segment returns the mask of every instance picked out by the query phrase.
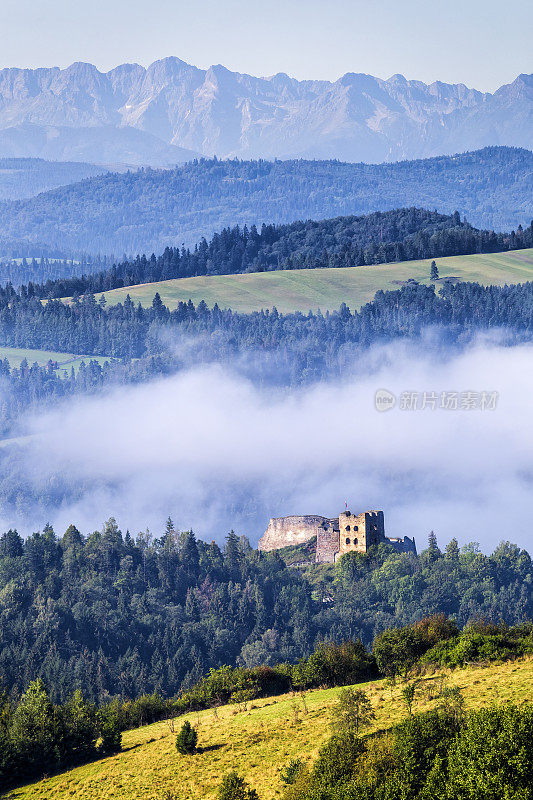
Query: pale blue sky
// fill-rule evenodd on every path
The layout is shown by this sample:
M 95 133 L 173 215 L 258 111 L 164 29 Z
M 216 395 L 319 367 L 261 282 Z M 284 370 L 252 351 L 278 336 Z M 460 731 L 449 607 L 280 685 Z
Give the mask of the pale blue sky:
M 271 0 L 262 3 L 255 0 L 73 0 L 0 0 L 0 66 L 65 66 L 74 61 L 90 61 L 103 70 L 132 60 L 144 65 L 170 54 L 201 67 L 221 63 L 233 70 L 264 76 L 283 71 L 297 78 L 324 78 L 333 80 L 348 71 L 364 72 L 387 78 L 398 71 L 413 80 L 459 82 L 487 91 L 512 80 L 521 72 L 533 72 L 533 3 L 529 0 L 402 0 Z

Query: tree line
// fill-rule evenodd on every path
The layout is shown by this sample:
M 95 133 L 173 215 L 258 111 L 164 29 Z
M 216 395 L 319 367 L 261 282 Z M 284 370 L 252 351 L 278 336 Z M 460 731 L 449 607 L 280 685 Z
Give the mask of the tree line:
M 337 312 L 280 314 L 275 310 L 243 314 L 183 301 L 171 312 L 156 295 L 150 308 L 144 308 L 127 298 L 123 304 L 108 306 L 89 294 L 68 304 L 55 299 L 44 305 L 37 298 L 9 287 L 0 288 L 0 342 L 6 346 L 85 354 L 87 358 L 78 370 L 57 369 L 53 363 L 42 366 L 25 361 L 13 368 L 5 358 L 0 364 L 0 372 L 5 388 L 0 414 L 0 430 L 6 435 L 22 411 L 83 392 L 99 391 L 106 386 L 139 382 L 166 375 L 199 363 L 241 364 L 239 368 L 255 383 L 297 386 L 347 373 L 369 346 L 402 338 L 418 339 L 428 326 L 437 326 L 439 348 L 463 347 L 481 330 L 495 328 L 505 331 L 507 344 L 530 340 L 533 324 L 533 284 L 483 287 L 475 283 L 447 284 L 437 291 L 432 286 L 411 284 L 394 291 L 379 291 L 372 302 L 352 312 L 344 303 Z M 109 356 L 115 359 L 101 365 L 89 356 Z M 177 356 L 175 345 L 187 343 Z M 241 356 L 253 354 L 251 361 Z
M 18 703 L 13 703 L 5 692 L 0 695 L 0 790 L 4 790 L 57 770 L 70 768 L 116 752 L 121 749 L 121 732 L 112 706 L 99 709 L 92 703 L 86 702 L 81 691 L 77 691 L 63 704 L 53 704 L 43 682 L 38 680 L 31 684 Z
M 37 247 L 12 243 L 8 246 L 0 240 L 0 285 L 9 283 L 16 287 L 30 283 L 37 284 L 52 282 L 60 278 L 67 278 L 82 274 L 97 272 L 110 267 L 114 262 L 114 257 L 92 257 L 86 254 L 79 254 L 75 257 L 66 255 L 58 251 L 46 254 L 47 250 L 43 250 L 36 256 Z
M 90 293 L 98 293 L 127 286 L 185 277 L 308 268 L 344 267 L 526 248 L 533 246 L 533 231 L 531 226 L 506 233 L 477 229 L 461 219 L 458 212 L 448 215 L 413 207 L 361 216 L 339 217 L 320 221 L 309 220 L 277 225 L 273 224 L 228 227 L 214 234 L 208 242 L 204 237 L 194 248 L 167 247 L 159 257 L 140 255 L 133 259 L 126 259 L 105 270 L 93 274 L 28 285 L 27 295 L 43 298 L 67 297 Z
M 325 348 L 328 355 L 335 357 L 341 347 L 352 344 L 364 347 L 376 342 L 418 335 L 428 324 L 442 327 L 442 336 L 451 340 L 459 328 L 463 334 L 485 328 L 507 328 L 510 336 L 529 335 L 532 318 L 533 283 L 484 287 L 475 283 L 446 284 L 441 290 L 415 283 L 390 291 L 378 291 L 373 301 L 352 312 L 344 302 L 338 311 L 279 314 L 276 309 L 246 314 L 221 309 L 216 305 L 210 310 L 202 300 L 195 308 L 192 302 L 180 302 L 172 312 L 163 303 L 157 293 L 149 309 L 134 304 L 128 296 L 123 303 L 111 306 L 89 294 L 70 303 L 54 300 L 43 305 L 39 300 L 8 288 L 0 289 L 0 341 L 3 346 L 37 349 L 128 359 L 165 353 L 172 349 L 164 342 L 169 333 L 176 342 L 186 337 L 211 338 L 213 342 L 201 342 L 202 351 L 212 359 L 224 361 L 229 354 L 247 350 L 268 352 L 297 347 L 307 352 L 310 360 L 320 361 Z

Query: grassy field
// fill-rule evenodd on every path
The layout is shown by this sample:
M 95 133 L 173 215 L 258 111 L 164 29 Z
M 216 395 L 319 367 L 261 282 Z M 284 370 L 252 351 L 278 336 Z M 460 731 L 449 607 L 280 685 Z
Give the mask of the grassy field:
M 217 302 L 220 307 L 245 312 L 275 307 L 281 312 L 337 309 L 344 301 L 354 310 L 372 299 L 378 289 L 394 289 L 410 278 L 429 283 L 430 260 L 423 260 L 349 268 L 309 269 L 208 277 L 178 279 L 108 291 L 105 296 L 110 304 L 122 302 L 128 293 L 135 302 L 150 305 L 157 291 L 168 308 L 175 308 L 178 302 L 191 300 L 196 304 L 203 300 L 211 307 Z M 437 259 L 441 279 L 452 276 L 468 281 L 476 281 L 486 285 L 525 282 L 533 279 L 533 249 L 501 253 L 460 256 Z
M 29 365 L 36 363 L 42 366 L 47 364 L 50 360 L 57 363 L 57 371 L 67 370 L 69 371 L 73 366 L 76 372 L 83 360 L 87 365 L 90 360 L 94 360 L 103 365 L 106 361 L 113 360 L 105 357 L 95 356 L 85 356 L 68 353 L 31 349 L 4 347 L 0 347 L 0 360 L 7 359 L 12 367 L 18 368 L 25 358 Z
M 166 723 L 158 723 L 125 733 L 123 737 L 123 751 L 115 756 L 57 775 L 8 793 L 10 800 L 164 800 L 167 792 L 174 792 L 180 800 L 214 800 L 222 775 L 234 768 L 257 790 L 261 800 L 273 800 L 281 793 L 280 771 L 291 759 L 300 758 L 310 763 L 316 758 L 318 749 L 329 734 L 330 709 L 340 689 L 309 691 L 305 696 L 305 707 L 301 697 L 288 695 L 255 701 L 244 711 L 233 705 L 189 715 L 190 722 L 198 727 L 200 745 L 204 751 L 192 756 L 179 756 L 174 748 L 175 736 Z M 518 703 L 530 701 L 533 693 L 533 659 L 529 659 L 486 667 L 474 667 L 445 674 L 446 685 L 461 687 L 468 708 L 472 709 L 509 700 Z M 358 686 L 369 694 L 377 716 L 374 728 L 388 728 L 402 719 L 406 712 L 400 698 L 400 687 L 389 688 L 383 680 Z M 429 709 L 435 702 L 425 698 L 431 683 L 439 685 L 439 676 L 425 675 L 421 682 L 414 711 Z M 181 718 L 175 722 L 177 731 L 185 718 Z

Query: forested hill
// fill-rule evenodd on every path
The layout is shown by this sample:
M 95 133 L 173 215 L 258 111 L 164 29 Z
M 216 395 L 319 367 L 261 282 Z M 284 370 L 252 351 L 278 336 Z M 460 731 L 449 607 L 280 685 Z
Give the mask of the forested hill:
M 478 617 L 515 624 L 532 618 L 533 602 L 530 589 L 533 573 L 530 555 L 515 545 L 502 542 L 490 556 L 482 554 L 474 543 L 459 550 L 455 539 L 441 552 L 433 535 L 427 548 L 418 558 L 397 554 L 386 543 L 364 555 L 347 554 L 314 585 L 309 574 L 290 568 L 279 554 L 254 551 L 246 539 L 229 533 L 223 549 L 196 539 L 192 532 L 178 533 L 170 519 L 154 540 L 146 531 L 133 538 L 111 518 L 101 530 L 83 537 L 73 524 L 58 537 L 49 525 L 23 540 L 14 530 L 0 535 L 0 671 L 3 687 L 18 695 L 35 678 L 41 677 L 59 700 L 81 686 L 86 697 L 103 703 L 112 696 L 133 697 L 156 690 L 168 696 L 191 686 L 211 669 L 228 663 L 251 666 L 296 662 L 311 653 L 318 642 L 360 638 L 366 646 L 385 628 L 409 623 L 436 612 L 454 616 L 460 626 Z M 474 659 L 475 648 L 462 650 L 463 659 Z
M 0 208 L 0 237 L 44 242 L 67 251 L 121 255 L 125 253 L 160 252 L 167 246 L 184 243 L 187 247 L 229 225 L 293 222 L 298 219 L 320 219 L 344 215 L 358 215 L 412 205 L 452 213 L 457 210 L 477 226 L 498 231 L 516 229 L 519 223 L 526 226 L 533 217 L 533 152 L 519 148 L 492 147 L 473 152 L 391 164 L 352 164 L 333 161 L 233 161 L 199 160 L 171 170 L 142 170 L 134 173 L 104 175 L 51 191 L 29 200 L 3 204 Z
M 96 293 L 124 286 L 183 277 L 308 268 L 341 267 L 509 250 L 533 246 L 533 230 L 530 226 L 524 230 L 520 226 L 509 234 L 497 234 L 492 231 L 476 229 L 461 219 L 457 211 L 449 216 L 422 209 L 404 208 L 360 217 L 341 217 L 330 220 L 298 222 L 282 225 L 263 225 L 259 231 L 255 226 L 226 228 L 213 236 L 209 242 L 204 239 L 193 249 L 166 248 L 160 257 L 139 256 L 92 275 L 51 281 L 39 286 L 32 284 L 28 285 L 28 294 L 43 297 L 65 297 L 86 293 Z

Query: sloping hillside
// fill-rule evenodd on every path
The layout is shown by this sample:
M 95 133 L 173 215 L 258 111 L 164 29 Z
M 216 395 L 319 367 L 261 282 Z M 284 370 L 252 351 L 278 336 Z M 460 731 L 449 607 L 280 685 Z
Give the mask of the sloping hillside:
M 41 158 L 56 161 L 83 161 L 101 164 L 112 163 L 123 163 L 135 165 L 173 166 L 199 156 L 198 152 L 167 143 L 146 131 L 127 126 L 122 128 L 111 125 L 85 126 L 38 124 L 25 122 L 19 125 L 0 128 L 0 154 L 12 158 Z
M 429 284 L 431 259 L 347 268 L 286 270 L 238 275 L 210 276 L 170 280 L 116 289 L 105 293 L 107 302 L 113 304 L 123 302 L 128 294 L 134 302 L 149 307 L 157 291 L 165 305 L 172 309 L 181 301 L 186 302 L 191 299 L 196 306 L 202 299 L 211 307 L 216 303 L 221 307 L 244 313 L 274 307 L 285 314 L 296 310 L 306 313 L 310 310 L 335 310 L 344 302 L 353 310 L 370 301 L 378 290 L 394 289 L 411 278 Z M 507 283 L 519 283 L 533 280 L 533 248 L 511 252 L 460 256 L 437 259 L 440 278 L 437 284 L 447 277 L 453 276 L 464 281 L 475 281 L 485 285 L 503 285 Z
M 176 794 L 181 800 L 214 800 L 222 775 L 234 768 L 257 790 L 261 800 L 274 800 L 281 790 L 280 772 L 292 759 L 301 758 L 309 764 L 315 759 L 319 748 L 329 735 L 330 709 L 341 689 L 327 689 L 254 701 L 245 707 L 232 705 L 187 716 L 198 729 L 201 752 L 193 756 L 178 756 L 174 744 L 176 735 L 166 723 L 159 723 L 128 732 L 123 737 L 123 751 L 117 755 L 60 774 L 8 793 L 5 800 L 144 800 L 165 800 L 168 791 Z M 436 693 L 444 675 L 444 686 L 461 688 L 468 709 L 477 709 L 491 704 L 509 701 L 519 704 L 530 700 L 533 693 L 533 659 L 528 659 L 488 667 L 476 666 L 450 673 L 437 673 L 424 676 L 417 690 L 414 711 L 421 711 L 433 707 L 436 701 L 427 699 L 428 695 Z M 405 718 L 406 710 L 400 696 L 401 686 L 390 687 L 382 680 L 357 685 L 368 693 L 377 716 L 372 730 L 388 728 Z M 176 719 L 175 727 L 178 731 L 185 717 Z

